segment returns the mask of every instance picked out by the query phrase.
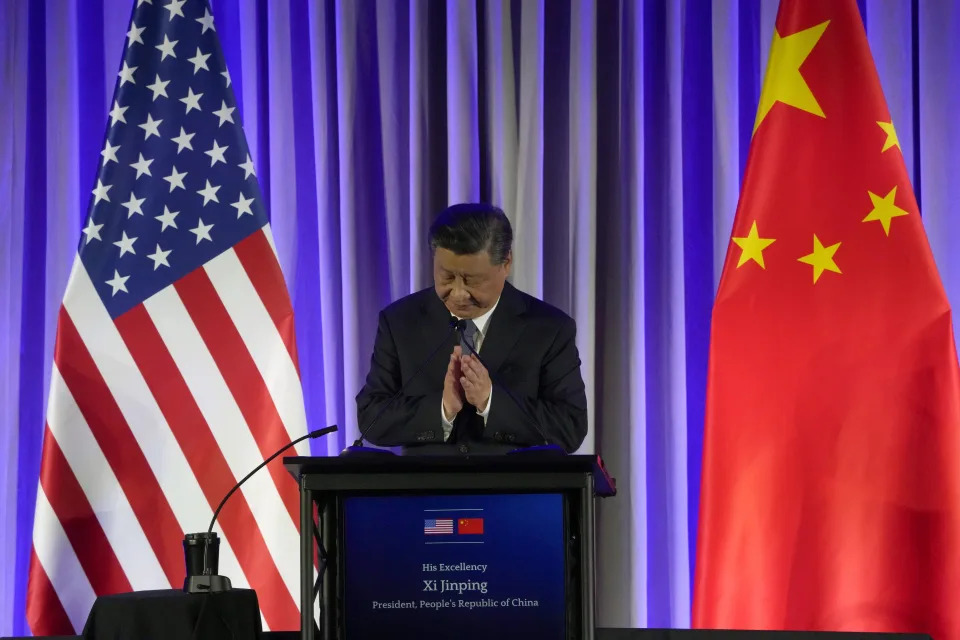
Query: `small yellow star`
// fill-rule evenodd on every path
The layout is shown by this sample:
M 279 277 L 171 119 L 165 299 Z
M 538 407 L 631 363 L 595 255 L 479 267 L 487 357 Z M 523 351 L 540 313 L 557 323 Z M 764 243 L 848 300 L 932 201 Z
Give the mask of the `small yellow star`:
M 908 212 L 896 206 L 894 202 L 897 190 L 896 185 L 887 195 L 882 198 L 868 190 L 868 194 L 873 204 L 874 208 L 862 221 L 880 221 L 887 236 L 889 236 L 890 225 L 892 218 L 908 215 Z
M 830 22 L 826 21 L 817 25 L 782 38 L 776 30 L 775 31 L 754 128 L 755 132 L 775 103 L 780 102 L 822 117 L 826 117 L 799 69 L 818 42 Z
M 754 221 L 747 236 L 745 237 L 732 237 L 732 241 L 740 247 L 742 251 L 737 265 L 737 269 L 751 259 L 755 261 L 761 268 L 765 268 L 762 251 L 776 240 L 775 239 L 759 237 L 756 221 Z
M 892 122 L 887 122 L 877 121 L 877 123 L 880 127 L 887 135 L 884 145 L 880 153 L 884 152 L 890 148 L 895 146 L 901 149 L 896 131 Z
M 813 239 L 813 252 L 798 259 L 799 261 L 813 266 L 813 282 L 816 283 L 824 270 L 841 273 L 841 271 L 834 261 L 833 257 L 841 243 L 837 243 L 828 247 L 824 247 L 815 233 Z

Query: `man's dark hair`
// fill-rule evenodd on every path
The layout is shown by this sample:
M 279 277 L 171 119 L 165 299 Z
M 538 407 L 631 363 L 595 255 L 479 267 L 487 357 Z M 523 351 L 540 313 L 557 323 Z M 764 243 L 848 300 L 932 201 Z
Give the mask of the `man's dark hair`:
M 459 255 L 474 254 L 485 250 L 489 253 L 492 265 L 503 264 L 511 250 L 513 237 L 510 223 L 504 212 L 498 207 L 484 203 L 464 203 L 450 206 L 439 215 L 430 227 L 429 236 L 431 252 L 441 247 Z

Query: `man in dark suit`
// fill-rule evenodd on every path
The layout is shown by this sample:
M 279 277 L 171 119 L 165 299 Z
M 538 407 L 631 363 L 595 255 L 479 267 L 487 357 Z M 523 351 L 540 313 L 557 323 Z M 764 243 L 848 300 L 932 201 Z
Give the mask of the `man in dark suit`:
M 563 312 L 513 287 L 507 280 L 512 262 L 512 230 L 504 211 L 487 204 L 459 204 L 444 210 L 429 229 L 434 268 L 434 287 L 418 291 L 391 304 L 381 312 L 371 363 L 364 387 L 357 396 L 359 427 L 367 427 L 402 385 L 410 383 L 364 435 L 368 441 L 381 446 L 405 446 L 408 453 L 499 453 L 530 445 L 554 444 L 571 453 L 579 447 L 587 432 L 587 406 L 575 336 L 575 322 Z M 436 353 L 414 380 L 416 369 L 438 347 L 448 358 Z M 452 320 L 466 320 L 462 336 L 450 330 Z M 462 339 L 471 342 L 481 359 L 472 354 Z

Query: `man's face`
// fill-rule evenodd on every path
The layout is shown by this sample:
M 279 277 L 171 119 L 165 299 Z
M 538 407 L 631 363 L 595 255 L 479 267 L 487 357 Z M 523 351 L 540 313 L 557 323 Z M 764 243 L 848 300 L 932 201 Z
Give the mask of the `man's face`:
M 436 292 L 450 313 L 461 318 L 472 319 L 479 317 L 489 310 L 498 300 L 510 271 L 512 255 L 508 255 L 503 264 L 495 265 L 491 263 L 490 256 L 486 250 L 473 254 L 459 255 L 447 249 L 437 248 L 434 255 L 434 279 Z

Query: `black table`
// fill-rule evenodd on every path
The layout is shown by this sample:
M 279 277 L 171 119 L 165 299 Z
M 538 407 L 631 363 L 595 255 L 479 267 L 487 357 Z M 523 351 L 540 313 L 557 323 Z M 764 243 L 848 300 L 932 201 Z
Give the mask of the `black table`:
M 98 597 L 88 617 L 83 633 L 84 640 L 259 640 L 262 629 L 260 612 L 256 592 L 248 589 L 234 589 L 228 592 L 205 594 L 188 594 L 178 590 L 144 591 Z

